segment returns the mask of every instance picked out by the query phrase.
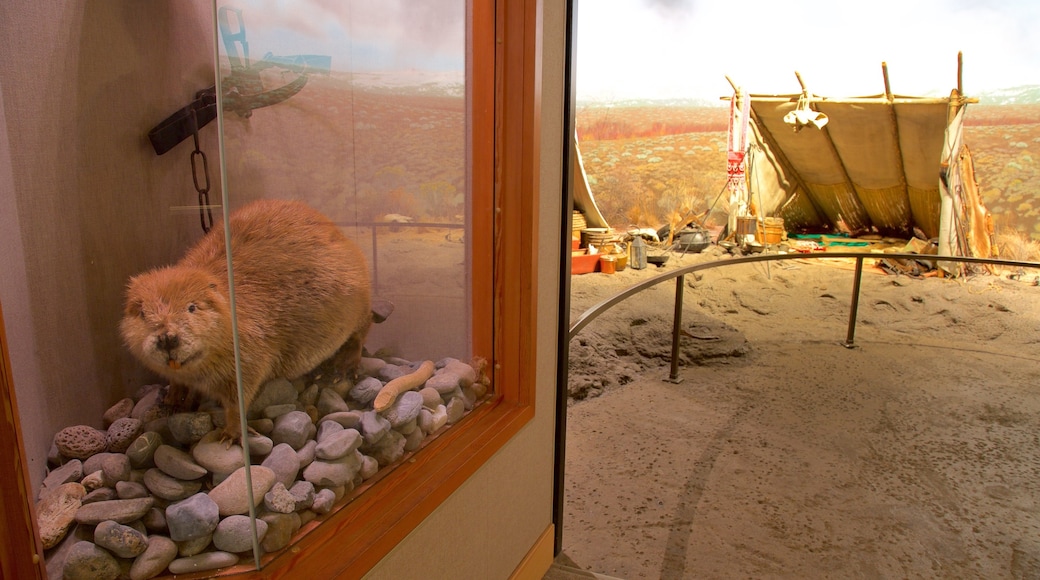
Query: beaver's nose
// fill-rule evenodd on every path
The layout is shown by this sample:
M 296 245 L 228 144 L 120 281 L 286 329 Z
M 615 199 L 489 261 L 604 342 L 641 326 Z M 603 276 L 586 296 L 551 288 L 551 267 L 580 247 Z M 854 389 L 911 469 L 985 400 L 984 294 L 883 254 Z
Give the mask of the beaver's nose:
M 162 349 L 168 351 L 175 349 L 179 343 L 178 335 L 166 333 L 158 336 L 157 341 L 157 345 Z

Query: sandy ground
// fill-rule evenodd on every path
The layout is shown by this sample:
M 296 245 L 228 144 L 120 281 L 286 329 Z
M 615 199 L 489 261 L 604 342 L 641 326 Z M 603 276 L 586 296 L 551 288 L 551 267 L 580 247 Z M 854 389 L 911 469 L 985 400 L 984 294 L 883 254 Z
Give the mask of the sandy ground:
M 721 267 L 686 279 L 681 384 L 667 383 L 674 282 L 664 283 L 596 319 L 571 342 L 570 390 L 575 398 L 568 411 L 564 553 L 573 566 L 621 578 L 1040 578 L 1040 286 L 991 275 L 960 279 L 916 279 L 869 270 L 864 274 L 855 349 L 844 349 L 853 276 L 850 262 L 792 262 Z M 651 269 L 572 276 L 572 318 L 614 292 L 663 271 Z M 701 255 L 673 255 L 666 269 L 719 258 L 717 247 Z

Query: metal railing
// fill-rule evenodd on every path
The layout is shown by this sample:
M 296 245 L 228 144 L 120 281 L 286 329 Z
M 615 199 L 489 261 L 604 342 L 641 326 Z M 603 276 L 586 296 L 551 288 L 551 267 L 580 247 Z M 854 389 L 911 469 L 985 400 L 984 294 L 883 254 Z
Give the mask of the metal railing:
M 1031 268 L 1040 269 L 1040 263 L 1034 262 L 971 257 L 943 256 L 903 253 L 826 252 L 803 254 L 762 254 L 695 264 L 662 274 L 636 284 L 600 302 L 583 312 L 570 326 L 568 340 L 572 340 L 581 330 L 596 318 L 616 305 L 645 290 L 674 278 L 676 283 L 672 333 L 670 374 L 668 380 L 678 382 L 679 344 L 681 334 L 682 308 L 686 275 L 703 270 L 760 262 L 767 262 L 788 260 L 854 258 L 856 262 L 846 339 L 841 344 L 847 348 L 853 348 L 862 277 L 863 261 L 869 259 L 923 260 L 939 262 L 954 262 L 974 264 L 989 264 L 1012 268 Z

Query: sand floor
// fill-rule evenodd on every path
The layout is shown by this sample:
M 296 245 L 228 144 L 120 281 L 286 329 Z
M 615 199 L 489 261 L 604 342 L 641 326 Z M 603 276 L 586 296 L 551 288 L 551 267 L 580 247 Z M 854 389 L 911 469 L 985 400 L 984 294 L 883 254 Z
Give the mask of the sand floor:
M 855 349 L 844 348 L 853 276 L 849 261 L 722 267 L 686 278 L 681 383 L 667 382 L 674 281 L 663 284 L 595 320 L 571 342 L 570 390 L 576 399 L 568 409 L 564 554 L 575 567 L 622 578 L 1040 578 L 1040 287 L 994 275 L 946 279 L 886 275 L 872 268 L 864 274 Z M 572 276 L 572 318 L 612 293 L 664 270 L 648 270 Z M 665 269 L 719 257 L 714 247 L 705 255 L 674 255 Z

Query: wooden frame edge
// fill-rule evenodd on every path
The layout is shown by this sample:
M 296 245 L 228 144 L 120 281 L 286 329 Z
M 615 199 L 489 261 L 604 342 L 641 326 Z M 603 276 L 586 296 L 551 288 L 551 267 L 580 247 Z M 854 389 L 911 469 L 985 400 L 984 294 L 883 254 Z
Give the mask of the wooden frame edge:
M 0 422 L 0 447 L 6 467 L 4 471 L 10 474 L 9 483 L 0 487 L 0 543 L 3 547 L 4 558 L 0 559 L 0 579 L 17 580 L 34 577 L 41 578 L 46 577 L 42 546 L 37 529 L 33 522 L 35 510 L 30 480 L 28 473 L 17 405 L 2 306 L 0 304 L 0 397 L 3 407 L 3 416 Z
M 543 532 L 524 558 L 510 576 L 510 580 L 541 580 L 552 565 L 554 558 L 554 549 L 555 527 L 551 523 Z

